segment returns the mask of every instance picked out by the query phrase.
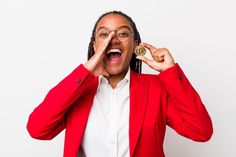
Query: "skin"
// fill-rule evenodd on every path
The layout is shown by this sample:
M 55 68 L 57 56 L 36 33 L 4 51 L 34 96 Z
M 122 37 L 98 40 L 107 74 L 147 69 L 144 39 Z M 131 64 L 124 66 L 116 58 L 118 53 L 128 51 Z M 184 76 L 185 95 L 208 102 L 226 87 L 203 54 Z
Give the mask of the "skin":
M 100 40 L 96 38 L 93 44 L 93 46 L 95 53 L 83 66 L 90 71 L 96 76 L 102 75 L 106 77 L 108 81 L 112 88 L 115 88 L 120 81 L 124 78 L 128 70 L 130 61 L 135 48 L 137 46 L 137 42 L 134 40 L 133 36 L 127 40 L 122 42 L 118 40 L 114 32 L 115 31 L 111 31 L 107 39 Z M 175 65 L 175 62 L 168 49 L 164 48 L 157 48 L 149 44 L 145 43 L 141 43 L 141 45 L 148 49 L 152 56 L 152 59 L 149 59 L 144 56 L 137 56 L 138 60 L 139 59 L 155 70 L 161 72 Z M 116 30 L 120 27 L 125 26 L 129 27 L 131 31 L 133 31 L 130 22 L 124 17 L 120 15 L 114 14 L 108 14 L 101 19 L 98 23 L 96 30 L 101 29 L 99 28 L 104 27 L 110 30 Z M 109 62 L 106 56 L 106 51 L 112 48 L 118 48 L 122 50 L 121 59 L 119 63 L 113 63 Z

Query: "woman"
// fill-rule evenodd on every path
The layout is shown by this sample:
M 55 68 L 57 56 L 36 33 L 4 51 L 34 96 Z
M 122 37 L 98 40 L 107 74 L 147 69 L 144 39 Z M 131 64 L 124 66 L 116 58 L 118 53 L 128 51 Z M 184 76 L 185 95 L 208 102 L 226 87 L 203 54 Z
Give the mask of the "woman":
M 144 56 L 136 56 L 134 52 L 135 48 L 141 43 L 141 40 L 135 24 L 130 17 L 121 12 L 113 11 L 102 15 L 95 24 L 88 50 L 88 61 L 84 64 L 80 65 L 70 74 L 57 85 L 51 89 L 44 100 L 31 114 L 28 121 L 27 128 L 31 136 L 38 139 L 49 140 L 53 138 L 64 129 L 66 129 L 65 136 L 64 153 L 64 157 L 74 157 L 78 156 L 95 157 L 109 157 L 113 156 L 122 157 L 164 157 L 163 146 L 166 125 L 168 125 L 181 135 L 196 141 L 206 141 L 211 138 L 213 131 L 211 120 L 199 96 L 190 83 L 179 66 L 174 60 L 167 48 L 157 48 L 149 44 L 144 43 L 140 44 L 151 52 L 152 59 L 149 59 Z M 141 74 L 141 63 L 142 61 L 155 70 L 161 73 L 157 75 Z

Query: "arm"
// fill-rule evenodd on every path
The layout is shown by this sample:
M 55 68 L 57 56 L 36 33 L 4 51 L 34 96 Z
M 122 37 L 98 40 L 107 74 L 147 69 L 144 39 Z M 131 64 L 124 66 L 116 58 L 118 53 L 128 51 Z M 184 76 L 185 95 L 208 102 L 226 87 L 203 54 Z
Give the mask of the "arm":
M 45 140 L 48 140 L 53 138 L 62 131 L 65 127 L 66 118 L 66 114 L 69 109 L 78 98 L 79 98 L 83 91 L 90 82 L 95 79 L 94 75 L 89 71 L 82 65 L 80 65 L 70 74 L 65 78 L 57 85 L 49 91 L 47 95 L 41 104 L 37 107 L 34 110 L 30 115 L 28 120 L 27 127 L 29 134 L 34 138 Z
M 102 74 L 109 77 L 109 73 L 104 69 L 103 65 L 103 61 L 104 53 L 110 41 L 114 35 L 114 32 L 109 34 L 109 37 L 100 45 L 95 47 L 95 53 L 85 64 L 78 67 L 69 75 L 56 86 L 50 90 L 43 102 L 32 112 L 29 118 L 27 126 L 28 131 L 32 137 L 40 139 L 45 139 L 45 140 L 53 138 L 65 128 L 66 120 L 66 114 L 69 109 L 73 104 L 80 96 L 89 83 L 95 79 L 95 76 Z
M 167 104 L 167 124 L 180 134 L 195 141 L 201 141 L 201 142 L 209 140 L 212 136 L 213 130 L 211 119 L 197 92 L 195 90 L 190 83 L 177 63 L 175 66 L 168 69 L 161 73 L 159 76 L 162 82 L 163 82 L 169 93 L 169 96 Z
M 138 56 L 137 58 L 143 61 L 149 66 L 160 73 L 159 77 L 164 84 L 166 88 L 168 93 L 169 93 L 167 103 L 167 124 L 175 130 L 180 134 L 193 140 L 198 141 L 205 141 L 209 140 L 212 135 L 213 131 L 212 123 L 210 117 L 201 100 L 198 94 L 191 85 L 181 69 L 175 62 L 168 49 L 164 48 L 157 48 L 151 45 L 143 43 L 142 45 L 148 49 L 149 49 L 153 59 L 149 59 L 143 56 Z

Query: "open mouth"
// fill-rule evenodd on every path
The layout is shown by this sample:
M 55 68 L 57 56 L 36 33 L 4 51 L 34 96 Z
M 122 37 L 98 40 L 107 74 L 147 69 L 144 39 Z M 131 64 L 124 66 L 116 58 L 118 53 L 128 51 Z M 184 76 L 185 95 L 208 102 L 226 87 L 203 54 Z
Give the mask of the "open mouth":
M 111 62 L 115 63 L 119 61 L 121 57 L 121 53 L 122 54 L 120 49 L 111 49 L 106 52 L 107 59 Z

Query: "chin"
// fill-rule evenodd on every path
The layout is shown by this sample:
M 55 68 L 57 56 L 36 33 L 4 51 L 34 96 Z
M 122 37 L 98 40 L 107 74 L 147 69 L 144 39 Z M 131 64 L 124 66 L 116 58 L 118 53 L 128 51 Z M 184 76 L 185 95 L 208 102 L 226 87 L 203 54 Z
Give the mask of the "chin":
M 118 75 L 126 71 L 125 68 L 121 67 L 109 67 L 111 68 L 106 68 L 107 72 L 111 75 Z

